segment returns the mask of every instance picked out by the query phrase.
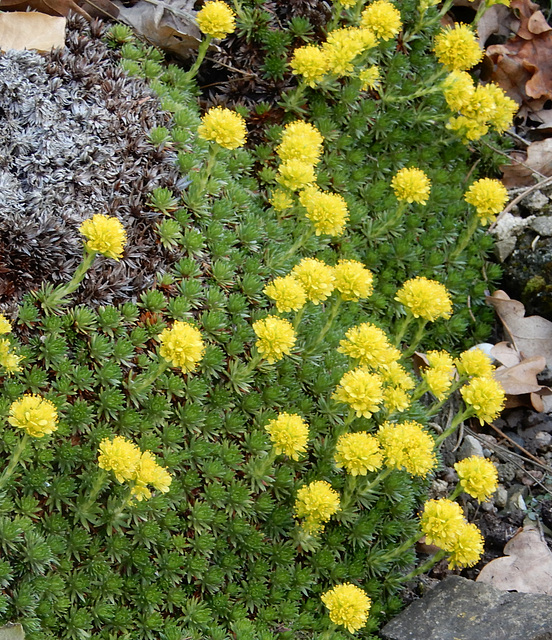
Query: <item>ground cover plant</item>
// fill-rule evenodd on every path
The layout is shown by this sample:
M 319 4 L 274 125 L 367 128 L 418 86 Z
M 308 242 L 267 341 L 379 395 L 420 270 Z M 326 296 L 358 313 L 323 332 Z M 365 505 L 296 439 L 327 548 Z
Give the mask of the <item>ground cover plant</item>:
M 481 554 L 484 540 L 454 500 L 463 491 L 483 501 L 497 486 L 493 465 L 474 458 L 458 466 L 459 485 L 448 500 L 426 501 L 428 481 L 439 463 L 439 445 L 468 416 L 491 422 L 504 404 L 487 355 L 465 349 L 486 336 L 489 324 L 480 299 L 498 271 L 484 260 L 490 244 L 480 227 L 501 210 L 507 196 L 500 183 L 476 169 L 492 170 L 491 157 L 472 168 L 472 140 L 507 127 L 515 106 L 496 88 L 477 86 L 467 71 L 479 61 L 479 46 L 466 27 L 439 31 L 439 7 L 376 0 L 368 5 L 335 4 L 324 36 L 315 37 L 303 22 L 303 36 L 285 60 L 297 77 L 277 106 L 278 124 L 256 129 L 260 142 L 248 145 L 247 123 L 274 108 L 199 108 L 195 78 L 210 40 L 247 26 L 248 14 L 262 9 L 207 2 L 197 21 L 205 35 L 197 63 L 188 70 L 163 62 L 161 53 L 135 40 L 128 29 L 116 25 L 105 37 L 110 46 L 119 46 L 125 71 L 147 78 L 171 120 L 147 132 L 152 148 L 176 154 L 180 188 L 156 187 L 149 193 L 147 208 L 164 216 L 157 226 L 159 244 L 175 258 L 174 267 L 158 275 L 155 286 L 118 306 L 89 306 L 72 302 L 94 263 L 124 262 L 129 249 L 126 228 L 116 216 L 95 211 L 79 228 L 83 260 L 63 285 L 47 283 L 24 298 L 15 315 L 0 317 L 0 430 L 5 462 L 0 478 L 0 610 L 3 621 L 22 621 L 29 638 L 262 639 L 376 637 L 381 623 L 401 608 L 400 586 L 445 555 L 453 567 L 473 566 Z M 448 396 L 460 389 L 461 407 L 450 424 L 434 423 Z M 417 561 L 412 547 L 423 535 L 440 549 L 426 561 Z M 415 372 L 409 359 L 415 349 L 427 351 L 426 366 Z

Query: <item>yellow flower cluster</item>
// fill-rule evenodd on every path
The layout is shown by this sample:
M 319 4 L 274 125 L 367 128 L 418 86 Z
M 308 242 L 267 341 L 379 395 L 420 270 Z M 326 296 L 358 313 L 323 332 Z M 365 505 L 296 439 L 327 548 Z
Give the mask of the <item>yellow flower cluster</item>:
M 422 375 L 432 394 L 440 401 L 444 399 L 448 390 L 450 389 L 455 372 L 454 361 L 452 357 L 445 351 L 429 351 L 426 355 L 430 366 L 424 370 Z
M 302 76 L 305 83 L 311 87 L 315 87 L 329 71 L 329 62 L 326 54 L 320 47 L 310 44 L 295 49 L 290 64 L 293 74 Z
M 322 601 L 328 609 L 330 618 L 333 623 L 345 627 L 350 633 L 354 633 L 365 626 L 371 605 L 371 600 L 361 588 L 349 583 L 337 585 L 330 590 L 324 593 L 321 597 Z
M 359 367 L 345 373 L 342 377 L 339 384 L 332 397 L 339 402 L 349 405 L 356 413 L 358 417 L 370 418 L 372 414 L 378 411 L 383 398 L 383 380 L 378 374 L 372 373 L 365 367 Z
M 296 311 L 303 307 L 307 299 L 307 295 L 305 289 L 299 280 L 292 274 L 282 277 L 277 278 L 264 288 L 264 293 L 276 303 L 277 310 L 281 313 L 283 312 Z
M 389 40 L 398 34 L 402 26 L 401 15 L 397 8 L 391 3 L 386 0 L 376 0 L 363 10 L 361 17 L 361 27 L 371 31 L 381 40 Z
M 508 193 L 503 184 L 499 181 L 494 179 L 484 178 L 477 181 L 469 187 L 464 199 L 469 204 L 473 205 L 476 209 L 477 214 L 483 225 L 493 222 L 496 214 L 500 213 L 508 199 Z
M 292 207 L 294 203 L 293 199 L 289 193 L 281 189 L 275 189 L 272 193 L 269 201 L 276 211 L 281 212 Z
M 435 453 L 435 442 L 432 436 L 424 430 L 422 425 L 413 421 L 407 421 L 397 424 L 385 423 L 379 428 L 377 436 L 383 449 L 387 466 L 396 469 L 404 468 L 408 473 L 414 476 L 426 476 L 437 464 Z
M 361 91 L 366 91 L 367 89 L 374 90 L 378 88 L 380 83 L 380 70 L 378 66 L 373 65 L 361 71 L 359 75 L 359 78 L 361 82 Z
M 0 314 L 0 335 L 9 334 L 12 330 L 12 326 L 9 320 L 2 314 Z
M 374 436 L 365 432 L 342 434 L 338 439 L 336 446 L 336 452 L 334 456 L 335 463 L 338 468 L 344 468 L 351 475 L 355 476 L 362 475 L 366 475 L 368 471 L 375 471 L 381 467 L 383 460 L 383 455 L 377 438 Z
M 107 471 L 113 471 L 117 480 L 121 483 L 128 481 L 133 482 L 131 495 L 139 501 L 152 496 L 147 484 L 151 485 L 156 489 L 164 493 L 168 492 L 172 479 L 170 473 L 158 464 L 150 451 L 141 452 L 135 444 L 122 436 L 116 436 L 112 439 L 104 438 L 100 443 L 98 461 L 98 466 Z
M 246 138 L 246 126 L 245 121 L 241 115 L 229 109 L 218 106 L 210 109 L 202 118 L 202 123 L 198 128 L 198 133 L 199 137 L 205 140 L 218 143 L 221 146 L 227 149 L 235 149 L 244 145 Z
M 159 352 L 161 356 L 171 364 L 171 366 L 181 368 L 184 373 L 193 371 L 201 360 L 205 352 L 205 348 L 200 331 L 187 322 L 175 321 L 171 329 L 167 328 L 162 331 L 159 337 L 161 344 Z
M 451 110 L 459 115 L 451 118 L 447 126 L 458 133 L 466 140 L 476 140 L 486 134 L 491 126 L 500 133 L 508 129 L 518 108 L 517 103 L 508 97 L 501 88 L 494 84 L 480 85 L 476 87 L 471 77 L 468 73 L 460 71 L 452 71 L 443 83 L 443 92 L 448 105 Z
M 334 30 L 328 34 L 327 40 L 322 46 L 322 50 L 328 58 L 328 66 L 331 74 L 342 77 L 352 75 L 354 68 L 354 59 L 365 51 L 376 46 L 377 40 L 373 32 L 367 29 L 353 28 L 344 28 Z
M 460 354 L 459 358 L 456 361 L 456 367 L 460 376 L 471 377 L 491 377 L 495 368 L 491 361 L 491 358 L 479 348 L 472 348 Z
M 429 197 L 431 185 L 430 181 L 426 174 L 421 170 L 417 168 L 403 168 L 392 178 L 391 185 L 396 195 L 397 199 L 411 203 L 415 202 L 425 205 Z
M 308 186 L 301 191 L 299 198 L 300 202 L 306 209 L 306 216 L 314 225 L 316 235 L 326 234 L 334 236 L 339 236 L 343 234 L 348 218 L 348 210 L 347 205 L 343 197 L 338 194 L 321 191 L 316 186 Z
M 230 7 L 224 2 L 220 0 L 212 0 L 205 3 L 204 7 L 199 11 L 196 17 L 197 23 L 202 33 L 213 38 L 224 38 L 235 30 L 235 20 L 234 13 Z
M 338 351 L 345 354 L 358 361 L 359 365 L 364 366 L 368 366 L 377 370 L 383 369 L 392 363 L 396 362 L 400 356 L 400 351 L 391 345 L 385 332 L 378 327 L 367 322 L 351 328 L 345 333 L 345 339 L 340 341 L 340 345 Z
M 5 339 L 0 339 L 0 365 L 9 376 L 22 370 L 20 363 L 23 357 L 18 355 L 11 350 L 11 346 L 9 340 Z
M 498 486 L 498 475 L 496 467 L 491 461 L 479 456 L 472 456 L 459 461 L 453 465 L 459 477 L 460 484 L 464 492 L 481 502 L 486 501 L 496 490 Z
M 297 518 L 304 518 L 303 528 L 307 533 L 315 534 L 319 532 L 327 521 L 339 510 L 340 506 L 339 494 L 334 490 L 328 482 L 324 481 L 314 481 L 298 490 L 294 508 Z
M 458 24 L 453 28 L 445 28 L 436 36 L 435 40 L 434 51 L 439 61 L 447 68 L 452 71 L 464 71 L 470 69 L 480 62 L 483 56 L 483 52 L 479 45 L 475 34 L 471 28 L 463 24 Z
M 284 454 L 295 460 L 299 460 L 300 456 L 306 451 L 309 434 L 309 429 L 308 425 L 299 415 L 295 414 L 281 413 L 276 419 L 270 420 L 265 429 L 268 433 L 273 445 L 276 454 Z
M 281 163 L 278 170 L 278 174 L 276 178 L 277 182 L 291 191 L 298 191 L 311 185 L 316 182 L 316 175 L 313 165 L 299 159 L 290 159 Z
M 297 120 L 286 125 L 283 132 L 281 142 L 275 150 L 281 160 L 285 162 L 289 160 L 298 160 L 314 166 L 319 162 L 322 151 L 324 139 L 316 127 L 309 123 L 303 121 Z
M 463 386 L 460 391 L 465 403 L 471 407 L 481 424 L 490 423 L 497 418 L 504 406 L 505 400 L 505 393 L 500 383 L 491 377 L 473 377 L 467 385 Z
M 430 280 L 424 277 L 419 277 L 406 281 L 397 293 L 396 300 L 409 309 L 413 316 L 417 318 L 420 317 L 429 321 L 434 321 L 441 317 L 445 318 L 449 318 L 452 313 L 452 302 L 445 286 L 436 281 Z
M 85 220 L 81 225 L 79 230 L 87 239 L 85 245 L 85 249 L 90 252 L 97 252 L 109 258 L 117 260 L 121 258 L 126 241 L 126 233 L 124 228 L 120 221 L 114 217 L 110 217 L 100 214 L 95 214 L 92 218 Z
M 353 260 L 339 260 L 337 265 L 334 267 L 335 283 L 335 288 L 340 294 L 342 299 L 346 301 L 357 301 L 369 297 L 373 291 L 373 274 L 360 262 Z
M 335 277 L 334 268 L 315 258 L 303 258 L 292 270 L 292 274 L 300 281 L 304 288 L 308 299 L 316 305 L 325 300 L 331 295 L 335 287 Z
M 260 354 L 271 364 L 281 359 L 286 355 L 289 355 L 296 341 L 296 336 L 292 324 L 287 320 L 269 315 L 268 317 L 253 323 L 253 329 L 257 336 L 256 346 Z
M 27 394 L 12 403 L 9 410 L 8 421 L 12 426 L 22 429 L 29 435 L 36 438 L 40 438 L 50 434 L 57 430 L 58 416 L 55 405 L 50 401 L 38 395 L 32 394 Z
M 483 552 L 483 538 L 475 525 L 466 523 L 462 509 L 457 503 L 446 499 L 426 501 L 421 518 L 421 528 L 429 544 L 434 544 L 449 553 L 449 568 L 472 566 L 477 563 Z

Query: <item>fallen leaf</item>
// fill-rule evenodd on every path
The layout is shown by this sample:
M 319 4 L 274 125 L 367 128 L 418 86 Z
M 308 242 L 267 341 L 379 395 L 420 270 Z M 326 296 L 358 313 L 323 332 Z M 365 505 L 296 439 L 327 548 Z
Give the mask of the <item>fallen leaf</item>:
M 486 301 L 495 308 L 511 341 L 524 358 L 530 358 L 536 356 L 543 356 L 546 360 L 548 367 L 552 368 L 552 322 L 538 316 L 525 317 L 525 307 L 521 302 L 511 299 L 504 291 L 498 290 L 491 296 L 487 296 Z
M 149 42 L 162 49 L 171 52 L 177 56 L 185 59 L 190 57 L 197 49 L 202 36 L 195 19 L 194 0 L 142 0 L 133 6 L 126 8 L 120 0 L 116 0 L 115 4 L 119 10 L 119 18 L 128 24 L 138 33 L 146 37 Z
M 481 17 L 477 26 L 477 31 L 480 45 L 484 49 L 488 39 L 491 35 L 506 36 L 510 36 L 516 33 L 520 26 L 520 22 L 505 4 L 495 4 L 488 8 Z
M 494 372 L 494 378 L 500 382 L 506 394 L 513 395 L 518 395 L 536 393 L 544 387 L 538 383 L 536 375 L 546 369 L 546 359 L 541 356 L 534 356 L 523 360 L 519 364 L 509 367 L 501 367 Z
M 512 164 L 502 166 L 504 185 L 508 188 L 524 186 L 531 186 L 536 182 L 533 176 L 535 170 L 544 176 L 552 176 L 552 139 L 549 138 L 531 143 L 525 152 L 512 152 L 510 155 Z M 518 163 L 523 161 L 524 165 Z
M 504 547 L 505 556 L 496 559 L 484 566 L 476 580 L 493 586 L 498 589 L 506 591 L 516 591 L 526 593 L 537 593 L 552 595 L 552 555 L 542 535 L 536 526 L 528 522 Z
M 36 12 L 5 12 L 0 14 L 0 47 L 1 51 L 34 49 L 45 53 L 53 48 L 63 48 L 65 44 L 65 35 L 66 19 L 62 17 L 56 17 Z
M 513 367 L 521 362 L 521 355 L 509 342 L 500 342 L 492 347 L 491 352 L 492 357 L 506 367 Z
M 520 25 L 517 31 L 517 35 L 524 39 L 532 39 L 534 36 L 552 29 L 547 23 L 545 18 L 540 9 L 540 5 L 534 3 L 530 0 L 513 0 L 510 4 L 510 8 L 516 14 L 520 21 Z

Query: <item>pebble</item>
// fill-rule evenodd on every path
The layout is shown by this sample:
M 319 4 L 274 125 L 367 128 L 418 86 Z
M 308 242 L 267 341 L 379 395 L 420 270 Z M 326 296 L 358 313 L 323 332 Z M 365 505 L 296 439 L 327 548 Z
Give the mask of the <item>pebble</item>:
M 480 457 L 484 457 L 484 454 L 482 446 L 478 439 L 470 435 L 465 436 L 462 444 L 458 452 L 457 460 L 462 460 L 469 457 L 475 456 Z

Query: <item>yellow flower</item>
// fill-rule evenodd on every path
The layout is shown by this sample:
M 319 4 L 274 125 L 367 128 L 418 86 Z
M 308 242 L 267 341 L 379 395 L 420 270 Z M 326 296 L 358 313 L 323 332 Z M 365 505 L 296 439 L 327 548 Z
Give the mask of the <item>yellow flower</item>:
M 496 467 L 491 461 L 479 456 L 471 456 L 460 461 L 453 465 L 459 477 L 460 484 L 464 492 L 481 502 L 486 501 L 496 490 L 498 486 L 498 475 Z
M 10 351 L 11 346 L 9 340 L 5 339 L 0 339 L 0 366 L 4 368 L 5 372 L 9 375 L 16 373 L 22 370 L 20 363 L 24 358 Z
M 345 339 L 340 341 L 340 345 L 338 351 L 347 355 L 358 361 L 361 366 L 368 366 L 378 370 L 386 368 L 400 357 L 400 351 L 392 346 L 389 341 L 385 332 L 373 324 L 366 322 L 349 329 L 345 335 Z
M 341 76 L 350 75 L 354 69 L 354 59 L 366 50 L 375 46 L 377 43 L 375 36 L 366 29 L 362 30 L 357 28 L 341 28 L 328 33 L 327 40 L 322 47 L 323 52 L 327 55 L 329 71 L 334 75 Z
M 378 88 L 380 84 L 380 70 L 378 66 L 374 65 L 361 71 L 359 75 L 359 78 L 361 82 L 361 91 L 365 91 L 368 89 L 374 90 Z
M 472 184 L 465 195 L 465 201 L 475 207 L 477 214 L 484 225 L 495 220 L 495 214 L 500 213 L 508 199 L 508 192 L 502 183 L 496 179 L 483 178 Z
M 446 126 L 450 129 L 455 132 L 466 141 L 471 141 L 478 140 L 487 133 L 489 129 L 488 125 L 473 118 L 469 118 L 462 115 L 454 118 L 451 118 Z
M 55 405 L 50 401 L 37 395 L 31 394 L 27 394 L 12 403 L 9 410 L 8 422 L 14 427 L 24 429 L 27 434 L 33 437 L 39 438 L 52 433 L 57 430 L 58 415 Z
M 463 24 L 458 24 L 453 28 L 445 28 L 436 36 L 434 50 L 438 60 L 446 67 L 450 70 L 463 71 L 470 69 L 480 62 L 483 56 L 483 52 L 478 43 L 474 32 L 467 26 Z
M 235 149 L 244 145 L 246 140 L 246 124 L 244 118 L 236 112 L 229 109 L 218 106 L 210 109 L 202 118 L 202 123 L 198 128 L 198 133 L 199 137 L 205 140 L 215 142 L 227 149 Z
M 301 283 L 305 289 L 308 299 L 316 305 L 325 300 L 330 296 L 335 287 L 335 277 L 333 268 L 319 260 L 314 258 L 304 258 L 301 262 L 292 269 L 292 273 Z
M 279 173 L 276 178 L 278 183 L 292 191 L 297 191 L 306 187 L 316 182 L 316 176 L 313 165 L 298 159 L 291 159 L 281 163 L 278 169 Z
M 296 341 L 296 336 L 292 324 L 287 320 L 270 315 L 264 319 L 253 322 L 253 328 L 258 338 L 256 345 L 260 354 L 271 364 L 281 359 L 286 355 L 289 355 Z
M 497 418 L 504 407 L 505 399 L 505 393 L 500 383 L 491 377 L 475 377 L 466 385 L 461 388 L 460 391 L 465 403 L 472 407 L 481 424 L 490 423 Z
M 379 39 L 388 40 L 398 34 L 402 27 L 401 14 L 395 6 L 386 0 L 376 0 L 363 10 L 361 17 L 361 27 L 371 30 Z
M 2 314 L 0 314 L 0 335 L 6 334 L 11 332 L 12 331 L 12 327 L 10 321 Z
M 120 221 L 114 217 L 110 217 L 100 214 L 95 214 L 92 218 L 85 220 L 81 225 L 79 230 L 88 240 L 85 244 L 86 250 L 90 252 L 97 252 L 109 258 L 117 260 L 121 258 L 126 241 L 126 233 L 124 228 Z
M 516 101 L 508 97 L 500 87 L 491 83 L 486 86 L 487 90 L 494 102 L 494 109 L 489 121 L 492 126 L 500 133 L 506 131 L 512 124 L 513 119 L 518 110 L 518 105 Z
M 309 433 L 308 425 L 298 414 L 280 413 L 276 419 L 270 420 L 265 429 L 268 433 L 273 444 L 276 454 L 284 454 L 290 457 L 294 460 L 299 460 L 300 456 L 306 452 Z
M 428 386 L 430 391 L 439 401 L 444 399 L 451 386 L 455 371 L 453 358 L 446 352 L 442 351 L 430 351 L 426 354 L 430 366 L 424 370 L 422 375 Z
M 161 356 L 171 364 L 171 366 L 181 368 L 184 373 L 193 371 L 201 360 L 205 352 L 205 348 L 200 331 L 187 322 L 175 321 L 171 329 L 167 328 L 162 331 L 159 337 L 161 344 L 159 352 Z
M 409 309 L 413 316 L 417 318 L 420 317 L 429 321 L 434 321 L 440 317 L 449 318 L 452 313 L 452 302 L 445 286 L 436 281 L 430 280 L 424 277 L 418 277 L 409 280 L 403 284 L 401 288 L 397 293 L 396 300 Z
M 297 518 L 304 518 L 303 527 L 308 533 L 317 533 L 323 527 L 323 523 L 327 522 L 340 508 L 340 502 L 339 495 L 327 481 L 314 481 L 298 490 L 294 508 Z
M 339 402 L 349 405 L 356 413 L 358 417 L 370 418 L 373 413 L 377 412 L 383 399 L 382 380 L 380 376 L 371 372 L 365 367 L 359 367 L 345 373 L 342 377 L 338 386 L 332 397 Z
M 271 197 L 269 201 L 270 203 L 276 211 L 281 212 L 292 207 L 294 202 L 290 194 L 285 191 L 281 189 L 275 189 L 272 193 Z
M 460 354 L 459 358 L 456 361 L 456 366 L 460 375 L 468 377 L 476 376 L 477 377 L 491 377 L 495 368 L 491 361 L 491 358 L 479 348 L 472 348 Z
M 113 471 L 117 480 L 121 483 L 127 480 L 134 480 L 137 469 L 141 459 L 141 452 L 139 448 L 129 440 L 121 436 L 115 436 L 112 440 L 106 438 L 101 441 L 99 448 L 98 466 L 103 469 L 109 471 Z
M 348 210 L 347 205 L 343 197 L 337 194 L 320 191 L 316 186 L 308 186 L 299 194 L 299 199 L 301 203 L 307 211 L 306 216 L 314 225 L 316 235 L 326 234 L 335 236 L 339 236 L 343 234 L 348 218 Z
M 443 93 L 448 106 L 453 111 L 459 111 L 468 106 L 469 102 L 475 91 L 475 88 L 472 77 L 465 71 L 452 71 L 443 82 Z
M 286 125 L 282 137 L 280 145 L 276 148 L 276 152 L 282 161 L 297 160 L 313 165 L 318 163 L 322 152 L 323 138 L 318 129 L 311 124 L 303 121 L 297 120 Z
M 371 601 L 364 591 L 358 587 L 349 583 L 337 585 L 330 590 L 324 593 L 321 597 L 322 601 L 328 609 L 330 618 L 333 623 L 343 626 L 350 632 L 353 633 L 365 626 L 371 605 Z
M 368 471 L 374 471 L 378 469 L 382 466 L 383 458 L 382 452 L 376 437 L 365 432 L 342 434 L 338 439 L 334 458 L 337 468 L 344 467 L 348 473 L 354 476 L 362 475 L 366 475 Z
M 294 75 L 302 75 L 305 81 L 309 86 L 313 87 L 329 72 L 327 55 L 320 47 L 311 44 L 295 49 L 290 65 Z
M 381 373 L 386 383 L 399 387 L 405 390 L 415 389 L 416 383 L 410 374 L 405 369 L 402 365 L 395 361 L 392 361 L 383 368 L 382 368 Z M 393 347 L 391 348 L 400 355 L 399 351 Z
M 384 451 L 386 463 L 389 467 L 397 469 L 403 468 L 410 474 L 414 476 L 426 476 L 437 464 L 435 453 L 435 442 L 432 436 L 424 430 L 422 425 L 413 421 L 407 421 L 397 424 L 387 422 L 380 426 L 377 436 Z
M 421 528 L 426 538 L 427 544 L 434 544 L 444 550 L 449 551 L 453 548 L 459 533 L 466 523 L 462 509 L 459 504 L 447 499 L 439 499 L 437 500 L 430 500 L 425 503 L 423 512 L 421 518 Z
M 203 7 L 198 13 L 196 17 L 197 23 L 202 33 L 211 37 L 220 39 L 224 38 L 235 30 L 235 20 L 234 13 L 230 7 L 224 2 L 219 0 L 213 0 L 205 3 Z
M 478 562 L 482 555 L 484 550 L 484 539 L 476 525 L 469 523 L 464 523 L 456 530 L 456 536 L 449 549 L 450 552 L 448 569 L 468 567 L 474 566 Z
M 339 292 L 343 300 L 349 301 L 353 300 L 357 301 L 369 297 L 373 291 L 373 274 L 360 262 L 353 260 L 339 260 L 338 264 L 334 267 L 335 281 L 335 287 Z
M 146 485 L 152 485 L 156 489 L 164 493 L 168 492 L 172 481 L 172 477 L 169 472 L 157 463 L 154 455 L 149 450 L 142 453 L 134 474 L 135 484 L 131 493 L 139 502 L 144 498 L 148 499 L 151 495 L 150 491 Z
M 405 411 L 411 404 L 411 399 L 408 393 L 401 387 L 387 386 L 383 392 L 383 403 L 386 410 L 390 413 Z
M 415 168 L 403 168 L 396 173 L 391 182 L 391 185 L 397 198 L 402 201 L 410 203 L 416 202 L 425 205 L 430 193 L 431 183 L 427 176 L 422 170 Z
M 265 287 L 264 292 L 268 297 L 275 301 L 279 313 L 299 310 L 306 302 L 307 298 L 305 289 L 299 280 L 293 274 L 288 276 L 276 278 L 274 281 Z

